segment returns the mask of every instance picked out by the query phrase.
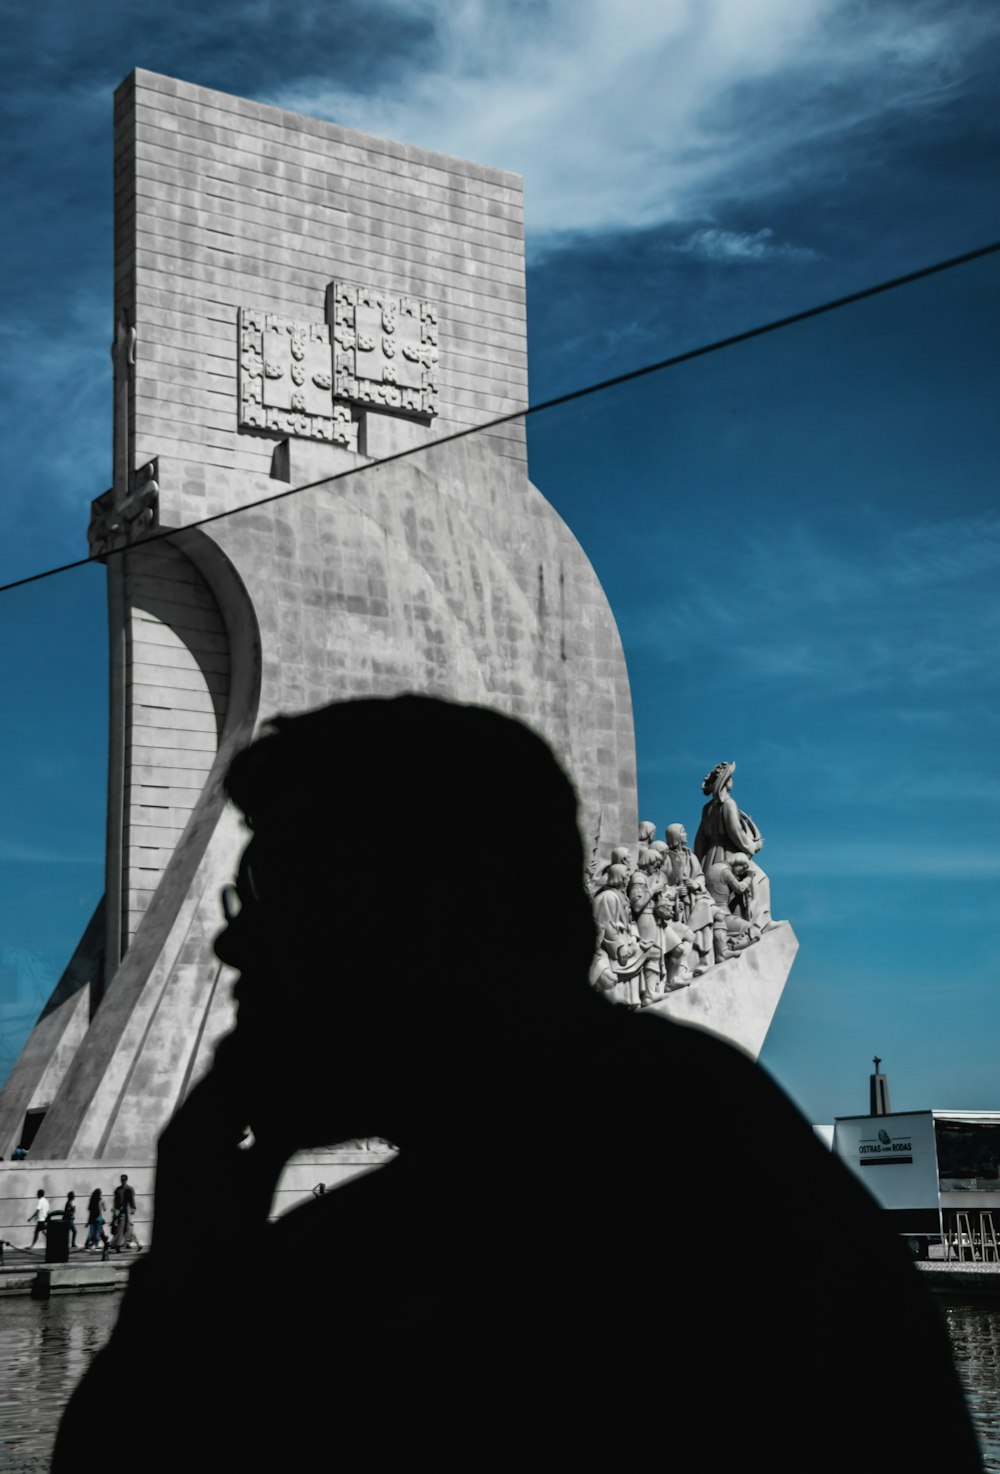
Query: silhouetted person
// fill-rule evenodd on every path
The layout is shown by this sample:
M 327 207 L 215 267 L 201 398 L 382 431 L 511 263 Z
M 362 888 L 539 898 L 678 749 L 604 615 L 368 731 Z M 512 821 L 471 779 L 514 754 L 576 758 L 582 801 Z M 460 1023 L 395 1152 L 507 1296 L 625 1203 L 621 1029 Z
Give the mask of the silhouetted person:
M 115 1188 L 113 1198 L 113 1234 L 111 1242 L 112 1248 L 119 1252 L 130 1245 L 134 1240 L 133 1220 L 136 1209 L 136 1203 L 134 1190 L 128 1180 L 127 1174 L 121 1174 L 119 1186 Z
M 76 1196 L 74 1191 L 69 1190 L 63 1212 L 63 1219 L 68 1225 L 68 1231 L 71 1238 L 70 1247 L 75 1249 L 77 1237 L 76 1218 Z
M 155 1444 L 157 1468 L 269 1468 L 318 1456 L 336 1470 L 633 1469 L 690 1457 L 705 1471 L 758 1465 L 770 1471 L 981 1467 L 937 1311 L 879 1211 L 765 1074 L 740 1053 L 701 1032 L 612 1006 L 586 985 L 595 943 L 573 792 L 544 743 L 520 724 L 484 710 L 410 697 L 346 703 L 280 722 L 234 761 L 227 787 L 253 829 L 215 950 L 238 970 L 239 1023 L 159 1141 L 153 1251 L 133 1270 L 116 1331 L 77 1391 L 63 1420 L 53 1469 L 74 1471 L 111 1426 L 121 1446 Z M 381 1135 L 400 1148 L 387 1164 L 266 1223 L 278 1175 L 293 1150 Z M 372 813 L 404 814 L 427 859 L 394 888 L 387 935 L 383 838 Z M 189 1243 L 190 1173 L 194 1154 L 212 1175 L 212 1210 Z M 471 866 L 461 860 L 469 813 L 488 807 L 493 823 Z M 524 853 L 546 857 L 537 891 L 525 885 Z

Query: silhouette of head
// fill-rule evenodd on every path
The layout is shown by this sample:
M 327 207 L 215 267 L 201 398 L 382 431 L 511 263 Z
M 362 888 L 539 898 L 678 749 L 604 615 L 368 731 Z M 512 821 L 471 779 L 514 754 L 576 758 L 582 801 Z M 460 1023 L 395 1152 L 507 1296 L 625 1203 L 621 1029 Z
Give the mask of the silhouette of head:
M 545 743 L 526 726 L 494 711 L 415 696 L 337 703 L 300 716 L 276 718 L 268 732 L 234 759 L 225 785 L 253 831 L 236 877 L 239 900 L 215 946 L 220 958 L 239 969 L 237 1029 L 224 1049 L 238 1061 L 256 1136 L 267 1119 L 305 1146 L 370 1134 L 399 1138 L 428 1095 L 465 1069 L 487 1080 L 501 1039 L 557 1028 L 564 1014 L 593 1001 L 586 982 L 594 945 L 593 923 L 582 880 L 584 860 L 572 787 Z M 486 804 L 496 816 L 488 843 L 478 848 L 476 865 L 419 865 L 392 892 L 392 926 L 358 877 L 384 873 L 383 838 L 371 830 L 372 806 L 408 813 L 408 827 L 429 855 L 458 855 L 470 813 Z M 548 858 L 544 905 L 524 886 L 523 855 L 526 842 Z

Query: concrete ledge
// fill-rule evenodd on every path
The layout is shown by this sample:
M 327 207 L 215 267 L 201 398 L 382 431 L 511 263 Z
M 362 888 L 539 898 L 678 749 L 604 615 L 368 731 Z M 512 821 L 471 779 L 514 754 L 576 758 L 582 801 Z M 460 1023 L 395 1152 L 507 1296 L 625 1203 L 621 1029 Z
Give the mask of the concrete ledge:
M 31 1292 L 33 1299 L 47 1299 L 53 1294 L 125 1289 L 128 1281 L 128 1268 L 117 1264 L 101 1261 L 92 1264 L 80 1265 L 52 1265 L 41 1268 L 36 1272 Z
M 1000 1266 L 996 1263 L 974 1267 L 970 1265 L 919 1262 L 917 1266 L 926 1285 L 934 1292 L 962 1299 L 969 1297 L 1000 1297 Z
M 32 1269 L 25 1271 L 7 1271 L 0 1275 L 0 1297 L 11 1295 L 27 1295 L 32 1292 L 38 1272 Z

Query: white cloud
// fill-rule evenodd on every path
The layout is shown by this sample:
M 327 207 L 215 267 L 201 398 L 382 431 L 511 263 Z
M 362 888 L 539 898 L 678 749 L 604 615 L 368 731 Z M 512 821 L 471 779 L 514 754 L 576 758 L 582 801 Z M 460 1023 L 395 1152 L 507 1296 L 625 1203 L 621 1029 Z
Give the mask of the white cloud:
M 713 227 L 700 229 L 692 233 L 687 240 L 674 246 L 674 251 L 717 263 L 741 263 L 780 259 L 789 260 L 815 260 L 818 254 L 810 248 L 774 240 L 774 230 L 765 226 L 753 234 L 736 232 Z
M 862 135 L 866 155 L 878 149 L 878 124 L 900 110 L 931 107 L 961 85 L 982 36 L 1000 29 L 1000 15 L 959 6 L 952 10 L 891 0 L 863 9 L 841 0 L 615 0 L 552 0 L 547 4 L 497 4 L 492 0 L 418 0 L 406 8 L 433 27 L 436 48 L 431 62 L 423 49 L 408 72 L 358 84 L 305 77 L 269 99 L 298 111 L 521 172 L 525 176 L 528 225 L 536 239 L 588 231 L 712 219 L 721 198 L 760 201 L 762 214 L 775 188 L 794 181 L 796 167 L 816 176 L 841 164 L 832 157 L 841 141 Z M 382 0 L 371 8 L 384 26 L 399 7 L 395 0 Z

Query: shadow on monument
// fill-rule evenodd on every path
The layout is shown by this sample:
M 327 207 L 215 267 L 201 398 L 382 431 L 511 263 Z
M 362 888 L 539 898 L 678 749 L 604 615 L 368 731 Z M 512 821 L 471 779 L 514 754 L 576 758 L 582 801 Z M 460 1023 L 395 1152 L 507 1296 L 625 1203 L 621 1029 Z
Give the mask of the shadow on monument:
M 486 709 L 409 696 L 342 703 L 279 721 L 231 764 L 226 786 L 251 826 L 217 953 L 240 972 L 238 1025 L 160 1139 L 154 1248 L 133 1272 L 116 1331 L 69 1404 L 56 1449 L 55 1474 L 78 1466 L 112 1423 L 120 1446 L 141 1449 L 155 1435 L 157 1467 L 219 1468 L 335 1453 L 347 1468 L 395 1466 L 417 1454 L 444 1468 L 510 1467 L 514 1460 L 633 1468 L 686 1427 L 725 1465 L 748 1453 L 779 1469 L 852 1468 L 860 1459 L 913 1468 L 945 1455 L 953 1470 L 980 1466 L 935 1308 L 875 1208 L 765 1074 L 727 1044 L 663 1018 L 611 1007 L 587 985 L 594 940 L 573 791 L 545 743 L 521 723 Z M 399 1147 L 387 1165 L 267 1223 L 272 1193 L 289 1154 L 314 1144 L 380 1133 Z M 467 822 L 487 791 L 495 820 L 487 839 L 470 848 Z M 412 847 L 387 856 L 380 814 L 402 818 Z M 877 1287 L 879 1357 L 871 1356 L 872 1288 Z M 544 876 L 526 874 L 526 836 Z

